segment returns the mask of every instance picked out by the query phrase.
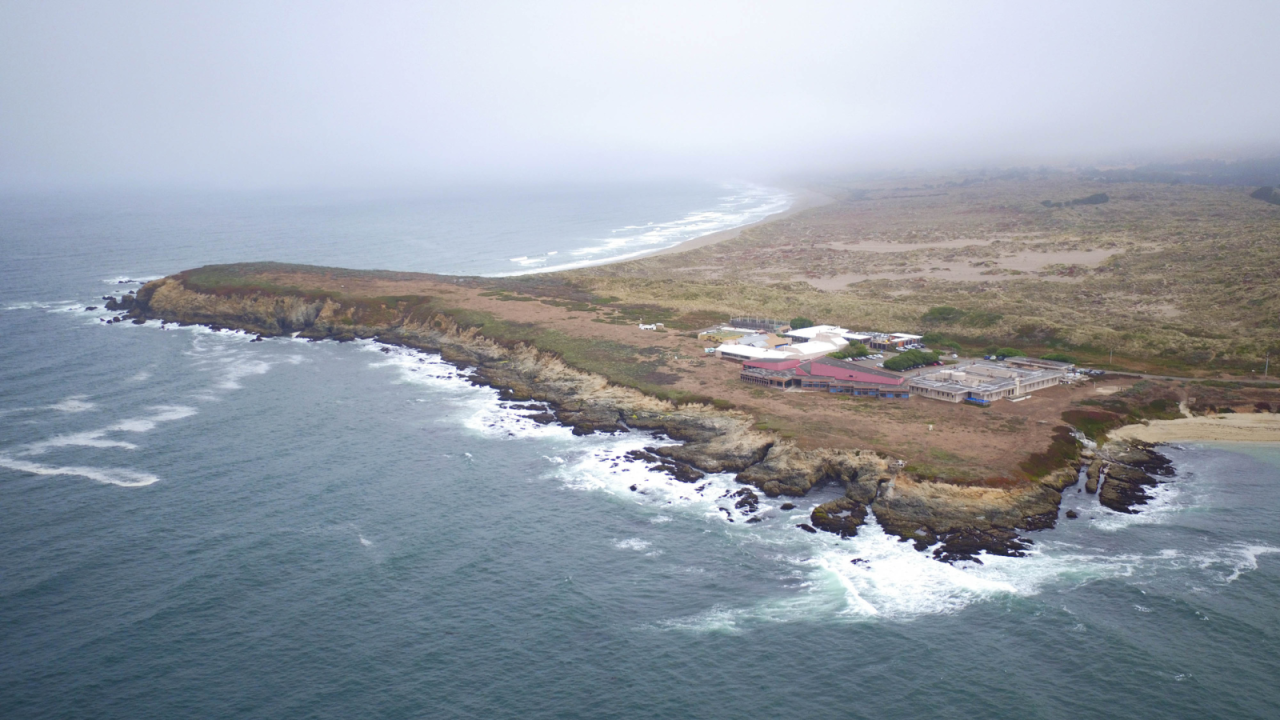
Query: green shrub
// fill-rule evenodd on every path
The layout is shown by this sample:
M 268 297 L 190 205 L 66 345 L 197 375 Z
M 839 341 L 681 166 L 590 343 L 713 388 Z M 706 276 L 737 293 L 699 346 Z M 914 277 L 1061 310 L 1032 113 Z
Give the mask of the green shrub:
M 814 321 L 807 317 L 799 316 L 790 320 L 790 326 L 792 330 L 796 330 L 814 326 Z
M 1041 357 L 1041 359 L 1052 361 L 1068 363 L 1074 364 L 1076 361 L 1073 357 L 1064 353 L 1049 353 Z
M 973 327 L 989 327 L 994 325 L 1002 319 L 1003 315 L 998 313 L 986 311 L 969 312 L 964 319 L 964 324 Z
M 996 350 L 995 355 L 999 357 L 1025 357 L 1026 353 L 1014 348 L 1004 347 Z
M 900 371 L 921 365 L 925 365 L 934 362 L 938 361 L 938 354 L 934 352 L 927 352 L 913 349 L 902 353 L 884 362 L 884 367 L 891 370 Z
M 958 321 L 966 316 L 966 312 L 958 308 L 950 306 L 936 306 L 931 308 L 921 316 L 922 321 L 928 323 L 953 323 Z

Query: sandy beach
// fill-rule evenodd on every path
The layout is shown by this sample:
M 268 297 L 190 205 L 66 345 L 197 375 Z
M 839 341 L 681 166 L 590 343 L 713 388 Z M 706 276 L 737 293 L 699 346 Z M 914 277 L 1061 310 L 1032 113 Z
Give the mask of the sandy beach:
M 807 209 L 831 203 L 834 199 L 826 195 L 807 189 L 790 190 L 795 196 L 795 200 L 788 209 L 770 215 L 756 222 L 712 233 L 688 240 L 677 245 L 645 256 L 649 257 L 677 253 L 706 246 L 737 237 L 744 229 L 775 221 L 790 216 Z
M 1156 443 L 1161 442 L 1196 441 L 1223 442 L 1280 442 L 1280 414 L 1268 413 L 1245 414 L 1241 413 L 1152 421 L 1147 424 L 1128 425 L 1109 433 L 1113 438 L 1130 439 Z

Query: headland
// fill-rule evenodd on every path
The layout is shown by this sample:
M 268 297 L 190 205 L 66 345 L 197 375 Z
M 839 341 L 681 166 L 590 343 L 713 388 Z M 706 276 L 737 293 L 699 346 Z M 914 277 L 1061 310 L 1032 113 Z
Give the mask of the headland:
M 1280 410 L 1280 384 L 1265 378 L 1262 360 L 1280 333 L 1268 314 L 1279 301 L 1267 279 L 1280 267 L 1280 250 L 1260 240 L 1280 230 L 1280 212 L 1231 188 L 1140 183 L 1109 188 L 1116 200 L 1054 205 L 1053 198 L 1097 197 L 1097 181 L 1051 173 L 1043 177 L 940 179 L 816 186 L 829 203 L 798 208 L 732 235 L 644 259 L 565 272 L 502 278 L 460 277 L 263 263 L 201 267 L 157 280 L 112 304 L 126 317 L 337 341 L 366 338 L 436 353 L 545 421 L 565 424 L 578 433 L 653 432 L 683 444 L 651 447 L 632 457 L 691 483 L 708 473 L 733 472 L 742 486 L 741 521 L 755 522 L 753 495 L 801 496 L 822 485 L 839 485 L 844 495 L 819 507 L 799 530 L 854 535 L 872 512 L 882 528 L 943 560 L 975 559 L 982 552 L 1016 555 L 1027 550 L 1029 532 L 1055 525 L 1063 490 L 1082 482 L 1105 508 L 1136 513 L 1172 471 L 1154 443 L 1185 439 L 1273 438 L 1272 410 Z M 710 355 L 699 332 L 738 315 L 798 317 L 885 332 L 904 331 L 964 358 L 999 353 L 1065 359 L 1095 373 L 1015 398 L 971 405 L 918 396 L 899 402 L 796 387 L 773 389 L 743 381 L 743 365 Z M 1212 236 L 1185 240 L 1189 228 Z

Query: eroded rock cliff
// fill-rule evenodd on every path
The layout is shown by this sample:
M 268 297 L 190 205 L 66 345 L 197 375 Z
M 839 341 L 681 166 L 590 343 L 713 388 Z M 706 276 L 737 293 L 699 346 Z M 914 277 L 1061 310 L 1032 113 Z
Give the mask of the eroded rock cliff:
M 1044 481 L 1023 481 L 1000 487 L 970 486 L 914 477 L 898 461 L 867 451 L 802 448 L 755 428 L 755 419 L 746 413 L 698 404 L 676 405 L 570 366 L 559 358 L 522 343 L 503 345 L 483 336 L 474 328 L 460 327 L 450 316 L 411 303 L 376 314 L 374 319 L 357 303 L 332 295 L 288 291 L 210 292 L 187 287 L 181 275 L 153 281 L 139 290 L 128 312 L 135 318 L 243 330 L 266 336 L 291 334 L 314 339 L 350 340 L 363 337 L 440 354 L 445 360 L 471 371 L 472 382 L 498 388 L 506 399 L 546 402 L 555 420 L 581 433 L 644 430 L 662 434 L 682 444 L 646 449 L 658 466 L 682 480 L 694 479 L 699 472 L 737 472 L 737 481 L 773 496 L 804 496 L 817 485 L 838 484 L 844 496 L 817 507 L 810 518 L 815 528 L 852 537 L 873 512 L 883 529 L 923 549 L 935 545 L 934 556 L 944 560 L 971 559 L 982 551 L 1008 555 L 1021 553 L 1027 543 L 1018 532 L 1053 527 L 1064 481 L 1056 475 Z

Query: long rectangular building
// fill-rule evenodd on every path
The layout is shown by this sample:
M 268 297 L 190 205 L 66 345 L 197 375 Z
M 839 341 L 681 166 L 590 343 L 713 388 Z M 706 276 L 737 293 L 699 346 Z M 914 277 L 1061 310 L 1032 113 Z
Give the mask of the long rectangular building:
M 1017 398 L 1041 389 L 1059 384 L 1065 376 L 1065 371 L 1058 369 L 1036 369 L 979 362 L 967 366 L 950 368 L 920 375 L 910 380 L 909 385 L 914 393 L 921 396 L 953 403 L 966 402 L 979 405 L 985 405 L 1002 398 Z
M 846 394 L 856 396 L 901 399 L 909 399 L 911 392 L 904 377 L 889 372 L 868 368 L 843 361 L 824 357 L 804 362 L 791 360 L 777 361 L 761 360 L 745 362 L 739 379 L 753 384 L 781 389 L 793 388 Z

